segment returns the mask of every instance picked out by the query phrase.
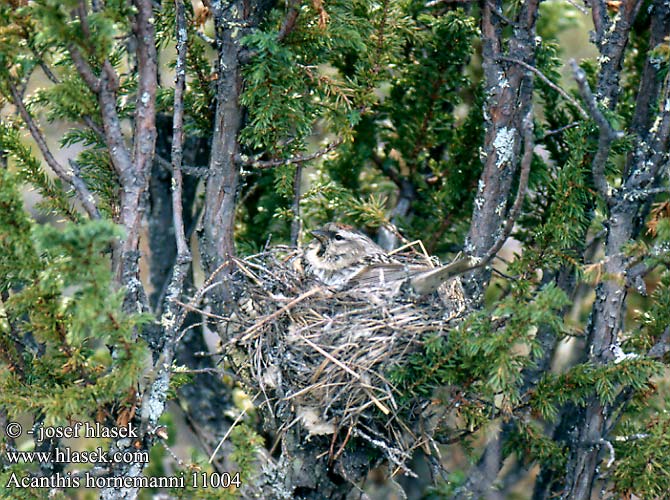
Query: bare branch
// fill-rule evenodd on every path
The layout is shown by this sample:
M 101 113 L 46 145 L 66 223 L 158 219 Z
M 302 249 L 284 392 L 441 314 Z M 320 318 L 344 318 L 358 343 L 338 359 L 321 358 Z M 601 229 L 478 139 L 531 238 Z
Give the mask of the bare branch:
M 133 27 L 133 31 L 139 42 L 137 48 L 138 74 L 138 85 L 135 115 L 135 131 L 133 141 L 133 152 L 132 156 L 136 175 L 140 177 L 145 186 L 148 182 L 148 177 L 153 159 L 156 138 L 155 115 L 156 86 L 157 74 L 157 59 L 156 46 L 154 42 L 153 9 L 151 0 L 134 0 L 138 11 Z
M 572 0 L 564 0 L 568 3 L 583 14 L 588 14 L 588 13 L 587 9 L 577 3 L 576 1 Z
M 590 115 L 598 126 L 599 134 L 598 148 L 592 164 L 592 170 L 594 182 L 600 194 L 607 200 L 610 198 L 610 190 L 605 175 L 605 168 L 611 145 L 614 140 L 621 139 L 625 134 L 621 131 L 614 130 L 609 122 L 600 109 L 592 92 L 586 78 L 586 74 L 573 59 L 570 63 L 581 94 L 587 106 Z
M 78 73 L 91 90 L 98 95 L 103 124 L 103 131 L 115 172 L 122 180 L 131 178 L 132 161 L 124 140 L 116 107 L 116 96 L 115 92 L 118 85 L 117 77 L 114 70 L 109 61 L 105 61 L 102 73 L 99 78 L 95 76 L 92 69 L 75 44 L 69 44 L 68 50 Z
M 581 94 L 590 113 L 584 117 L 592 117 L 600 129 L 604 130 L 610 140 L 620 139 L 624 136 L 624 132 L 615 130 L 601 111 L 591 90 L 586 77 L 586 73 L 580 68 L 575 60 L 571 58 L 570 63 L 573 70 L 574 76 L 579 88 Z
M 575 107 L 583 118 L 588 119 L 589 115 L 579 103 L 564 90 L 553 82 L 537 68 L 525 62 L 515 58 L 502 56 L 500 60 L 514 63 L 519 65 L 532 72 L 551 88 L 557 92 L 566 100 Z
M 184 107 L 183 98 L 185 87 L 185 64 L 187 45 L 187 36 L 184 0 L 175 0 L 176 16 L 177 57 L 174 104 L 172 158 L 172 171 L 173 179 L 172 194 L 173 222 L 178 252 L 166 296 L 164 310 L 160 323 L 165 326 L 165 341 L 151 376 L 151 382 L 147 387 L 140 412 L 141 418 L 141 430 L 145 432 L 154 426 L 163 411 L 167 395 L 166 388 L 170 380 L 177 339 L 177 333 L 182 323 L 177 318 L 180 312 L 178 300 L 181 294 L 191 258 L 190 252 L 185 237 L 182 213 L 182 187 L 181 164 L 183 153 L 183 117 Z
M 100 217 L 95 198 L 86 185 L 80 178 L 60 164 L 55 158 L 49 149 L 45 139 L 42 133 L 27 110 L 19 93 L 14 84 L 10 81 L 9 86 L 15 106 L 16 106 L 23 120 L 27 125 L 32 136 L 46 161 L 49 166 L 60 179 L 74 188 L 78 198 L 88 215 L 93 219 L 99 219 Z
M 187 47 L 187 35 L 185 11 L 183 0 L 175 0 L 176 12 L 176 29 L 177 51 L 173 119 L 173 135 L 171 156 L 172 162 L 172 176 L 173 180 L 172 193 L 173 222 L 177 247 L 177 265 L 185 258 L 190 258 L 190 251 L 185 236 L 182 208 L 182 191 L 183 181 L 181 167 L 183 155 L 183 141 L 184 135 L 183 126 L 186 59 Z
M 182 163 L 181 168 L 182 174 L 203 178 L 208 176 L 209 171 L 207 167 L 200 167 L 184 165 Z M 173 169 L 171 161 L 158 154 L 156 154 L 154 158 L 162 168 L 171 173 Z
M 466 4 L 473 3 L 472 0 L 431 0 L 426 3 L 426 7 L 433 7 L 438 6 L 442 4 Z
M 629 38 L 630 31 L 642 3 L 642 0 L 630 0 L 622 2 L 615 16 L 611 19 L 608 10 L 608 2 L 604 0 L 592 0 L 592 15 L 596 34 L 595 41 L 601 55 L 600 59 L 601 65 L 598 75 L 597 95 L 600 102 L 609 109 L 613 109 L 616 105 L 620 91 L 619 81 L 622 64 Z
M 60 79 L 58 77 L 49 67 L 43 59 L 41 55 L 34 51 L 33 48 L 33 52 L 36 57 L 41 68 L 49 80 L 53 83 L 57 85 L 61 83 Z M 80 116 L 84 124 L 88 127 L 101 137 L 104 137 L 104 131 L 99 125 L 95 123 L 91 116 L 87 115 Z
M 647 356 L 653 358 L 663 358 L 670 350 L 670 326 L 665 328 L 663 333 L 649 351 L 648 350 Z
M 285 16 L 280 29 L 277 35 L 277 40 L 281 42 L 294 30 L 299 13 L 298 7 L 299 1 L 295 0 L 291 0 L 288 6 L 288 9 Z
M 484 72 L 484 89 L 486 93 L 485 112 L 485 134 L 483 152 L 483 168 L 479 180 L 470 227 L 465 241 L 464 252 L 484 260 L 495 245 L 501 227 L 505 225 L 505 208 L 509 200 L 515 174 L 519 168 L 524 126 L 522 122 L 532 108 L 532 98 L 535 72 L 520 64 L 502 65 L 502 57 L 512 57 L 534 68 L 536 43 L 535 30 L 539 1 L 533 0 L 522 2 L 516 12 L 514 36 L 509 38 L 509 43 L 503 43 L 504 22 L 495 12 L 502 9 L 502 0 L 487 1 L 482 2 L 481 26 L 482 40 L 482 65 Z M 474 304 L 482 304 L 484 288 L 490 277 L 490 271 L 480 265 L 479 271 L 470 273 L 464 280 L 466 292 Z
M 299 235 L 301 226 L 300 213 L 301 188 L 302 170 L 302 163 L 298 163 L 295 170 L 293 189 L 294 190 L 292 206 L 293 217 L 291 225 L 291 245 L 297 245 Z
M 547 132 L 544 135 L 541 139 L 542 141 L 546 139 L 551 136 L 559 134 L 565 131 L 576 127 L 580 125 L 580 122 L 573 122 L 569 124 Z
M 79 74 L 87 85 L 94 93 L 98 93 L 100 89 L 100 78 L 96 77 L 91 67 L 81 53 L 78 47 L 74 43 L 68 44 L 68 50 L 73 63 Z
M 513 27 L 518 27 L 518 23 L 515 22 L 511 19 L 505 16 L 501 9 L 496 6 L 491 0 L 487 0 L 487 4 L 492 13 L 506 24 Z

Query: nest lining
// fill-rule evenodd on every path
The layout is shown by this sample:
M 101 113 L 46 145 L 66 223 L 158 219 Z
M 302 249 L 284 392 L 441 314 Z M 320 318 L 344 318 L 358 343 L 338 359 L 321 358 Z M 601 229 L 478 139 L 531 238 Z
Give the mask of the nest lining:
M 421 345 L 426 334 L 444 335 L 462 312 L 462 308 L 450 306 L 451 297 L 457 300 L 460 293 L 460 281 L 454 280 L 443 287 L 439 294 L 416 301 L 403 297 L 388 298 L 367 290 L 332 290 L 301 272 L 299 251 L 279 247 L 236 262 L 235 278 L 242 283 L 242 292 L 236 308 L 220 332 L 223 342 L 223 350 L 233 369 L 253 394 L 263 394 L 266 409 L 275 421 L 275 429 L 283 429 L 300 422 L 310 435 L 338 434 L 342 429 L 345 438 L 334 458 L 343 451 L 347 440 L 352 436 L 358 437 L 382 452 L 391 463 L 409 473 L 405 465 L 416 447 L 426 442 L 426 435 L 418 435 L 420 411 L 401 411 L 396 400 L 398 393 L 386 376 L 390 371 L 405 364 Z M 406 264 L 426 264 L 426 257 L 412 252 L 393 256 Z

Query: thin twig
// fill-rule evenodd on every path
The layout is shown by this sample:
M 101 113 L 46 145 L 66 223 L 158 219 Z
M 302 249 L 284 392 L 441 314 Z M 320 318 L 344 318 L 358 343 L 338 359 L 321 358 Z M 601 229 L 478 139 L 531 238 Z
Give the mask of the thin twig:
M 588 10 L 582 6 L 581 6 L 576 2 L 573 0 L 565 0 L 566 2 L 578 10 L 583 14 L 585 15 L 588 14 Z
M 338 138 L 323 148 L 313 153 L 306 155 L 283 159 L 265 160 L 260 160 L 258 157 L 254 158 L 249 158 L 242 155 L 237 155 L 236 160 L 243 165 L 263 169 L 271 168 L 283 165 L 297 164 L 309 161 L 320 157 L 336 149 L 345 140 L 342 138 Z
M 585 117 L 589 117 L 593 118 L 599 128 L 605 131 L 610 140 L 618 139 L 623 137 L 624 133 L 613 128 L 598 106 L 595 98 L 588 83 L 585 71 L 581 69 L 575 60 L 571 58 L 570 62 L 574 75 L 575 80 L 577 83 L 581 94 L 587 106 L 589 112 Z
M 499 9 L 497 7 L 491 0 L 487 1 L 488 7 L 492 10 L 490 11 L 508 25 L 513 27 L 517 27 L 519 23 L 517 23 L 505 16 L 503 12 Z
M 229 427 L 217 446 L 212 453 L 208 461 L 209 465 L 212 463 L 216 455 L 233 430 L 242 419 L 245 415 L 248 407 L 244 407 L 233 423 Z M 255 401 L 260 393 L 259 393 L 253 398 L 252 403 Z
M 566 125 L 546 132 L 542 137 L 540 140 L 543 141 L 549 137 L 559 134 L 565 131 L 579 126 L 581 122 L 573 122 L 571 123 Z
M 559 86 L 553 82 L 537 68 L 521 60 L 512 57 L 502 56 L 499 60 L 510 62 L 521 66 L 537 75 L 544 83 L 557 92 L 566 100 L 575 107 L 583 118 L 588 119 L 589 115 L 579 103 L 564 90 Z
M 38 60 L 41 68 L 49 80 L 53 83 L 57 85 L 61 84 L 61 82 L 57 75 L 52 71 L 43 59 L 43 57 L 32 48 L 33 53 Z M 84 123 L 88 127 L 101 137 L 104 137 L 104 131 L 99 125 L 94 122 L 93 118 L 89 115 L 82 115 L 81 118 Z
M 213 287 L 221 282 L 213 283 L 215 279 L 223 269 L 224 269 L 230 264 L 230 260 L 226 260 L 217 267 L 198 290 L 194 296 L 189 302 L 189 306 L 194 306 L 200 302 L 205 294 Z M 182 311 L 176 320 L 177 328 L 180 328 L 184 321 L 188 312 L 186 307 L 184 305 Z M 180 342 L 188 330 L 183 330 L 176 339 L 176 343 Z

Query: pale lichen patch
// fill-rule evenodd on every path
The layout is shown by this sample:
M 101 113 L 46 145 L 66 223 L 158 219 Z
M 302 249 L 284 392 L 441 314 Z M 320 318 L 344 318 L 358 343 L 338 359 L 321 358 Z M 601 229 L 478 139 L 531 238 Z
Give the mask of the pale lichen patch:
M 493 146 L 496 150 L 497 156 L 496 164 L 497 168 L 501 168 L 512 160 L 514 152 L 514 145 L 516 133 L 516 129 L 506 127 L 502 127 L 498 132 L 493 142 Z

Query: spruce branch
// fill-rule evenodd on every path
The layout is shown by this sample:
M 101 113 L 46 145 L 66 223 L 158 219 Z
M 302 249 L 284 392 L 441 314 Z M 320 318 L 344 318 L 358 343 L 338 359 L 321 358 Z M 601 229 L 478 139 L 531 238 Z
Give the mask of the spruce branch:
M 8 83 L 13 102 L 22 118 L 28 127 L 31 134 L 46 161 L 49 166 L 60 179 L 71 186 L 77 194 L 77 198 L 80 202 L 91 219 L 100 219 L 100 214 L 94 197 L 82 179 L 60 164 L 52 154 L 41 131 L 30 114 L 27 110 L 19 92 L 13 82 L 9 81 Z

